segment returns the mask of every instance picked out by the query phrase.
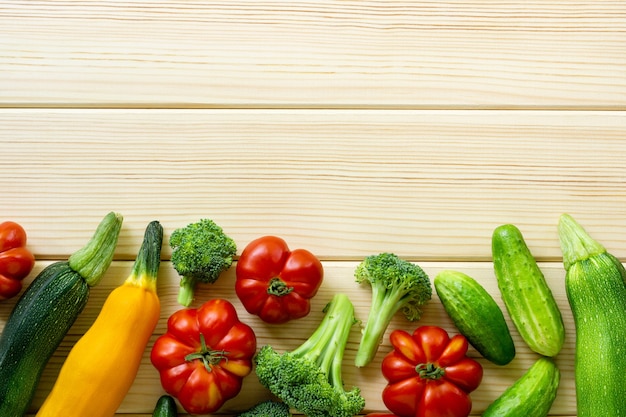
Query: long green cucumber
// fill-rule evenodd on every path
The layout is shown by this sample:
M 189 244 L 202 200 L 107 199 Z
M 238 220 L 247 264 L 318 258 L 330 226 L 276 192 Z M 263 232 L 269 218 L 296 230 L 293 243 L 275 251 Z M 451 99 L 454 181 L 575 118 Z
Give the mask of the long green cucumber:
M 532 350 L 544 356 L 553 357 L 557 355 L 563 346 L 565 338 L 565 328 L 560 310 L 543 274 L 526 244 L 521 232 L 516 226 L 509 224 L 498 226 L 494 231 L 492 238 L 492 250 L 494 270 L 503 301 L 510 317 L 521 337 Z
M 157 401 L 155 408 L 153 412 L 153 417 L 177 417 L 178 415 L 177 407 L 174 398 L 168 395 L 162 395 Z
M 546 357 L 539 357 L 531 367 L 511 386 L 507 389 L 492 403 L 488 407 L 482 415 L 484 417 L 546 417 L 556 397 L 560 379 L 560 372 L 553 359 Z M 599 417 L 605 414 L 595 414 Z
M 34 395 L 43 370 L 54 352 L 86 304 L 89 296 L 89 287 L 98 283 L 111 262 L 117 242 L 123 217 L 114 213 L 110 213 L 102 221 L 91 239 L 84 248 L 72 255 L 69 260 L 52 263 L 41 271 L 18 300 L 9 317 L 0 336 L 0 417 L 21 417 L 26 413 Z
M 559 220 L 558 230 L 566 273 L 565 282 L 566 292 L 573 316 L 576 335 L 575 356 L 574 366 L 578 417 L 610 416 L 615 417 L 626 416 L 626 384 L 623 379 L 626 374 L 626 271 L 620 261 L 606 251 L 602 245 L 590 237 L 584 229 L 568 214 L 563 214 Z
M 502 311 L 492 296 L 473 278 L 459 271 L 443 270 L 434 278 L 434 286 L 444 308 L 458 329 L 467 339 L 470 344 L 486 359 L 498 365 L 505 365 L 512 361 L 515 356 L 515 346 L 509 329 Z

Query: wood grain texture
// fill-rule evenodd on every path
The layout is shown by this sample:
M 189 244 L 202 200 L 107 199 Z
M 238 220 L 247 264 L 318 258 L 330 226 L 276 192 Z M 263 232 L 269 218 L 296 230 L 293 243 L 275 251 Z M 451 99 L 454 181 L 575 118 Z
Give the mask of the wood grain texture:
M 122 1 L 106 2 L 6 1 L 0 5 L 0 106 L 123 107 L 291 107 L 530 108 L 626 108 L 626 4 L 621 1 L 561 1 L 494 2 L 474 1 L 255 1 Z
M 305 318 L 279 326 L 266 324 L 244 310 L 234 293 L 234 270 L 230 269 L 215 284 L 199 286 L 193 308 L 212 298 L 226 298 L 234 303 L 242 320 L 254 328 L 259 346 L 271 344 L 280 350 L 289 350 L 299 345 L 317 326 L 323 314 L 321 310 L 334 294 L 340 292 L 347 294 L 355 305 L 355 313 L 360 320 L 366 320 L 371 296 L 369 286 L 354 283 L 353 273 L 357 263 L 345 261 L 324 261 L 325 279 L 319 293 L 313 300 L 311 314 Z M 472 276 L 492 294 L 505 313 L 517 350 L 516 358 L 507 366 L 496 366 L 485 360 L 471 347 L 469 354 L 483 365 L 485 374 L 483 384 L 472 394 L 474 415 L 478 415 L 507 387 L 523 374 L 538 357 L 528 349 L 513 326 L 502 303 L 490 262 L 421 262 L 420 264 L 432 280 L 442 269 L 454 269 Z M 380 394 L 386 383 L 379 370 L 382 358 L 391 349 L 387 337 L 390 331 L 397 328 L 413 331 L 417 326 L 433 324 L 444 327 L 452 334 L 458 333 L 435 294 L 426 306 L 419 322 L 409 322 L 399 314 L 395 316 L 374 361 L 364 368 L 354 368 L 353 362 L 359 340 L 359 326 L 354 326 L 344 357 L 343 377 L 347 386 L 359 385 L 367 402 L 365 411 L 385 410 Z M 149 362 L 149 351 L 155 338 L 165 331 L 167 317 L 181 307 L 176 302 L 179 278 L 169 262 L 163 262 L 160 269 L 158 290 L 162 305 L 161 319 L 146 352 L 135 382 L 119 411 L 121 413 L 150 413 L 156 399 L 162 394 L 157 372 Z M 99 285 L 92 289 L 88 304 L 53 357 L 45 371 L 33 404 L 34 409 L 42 402 L 71 346 L 90 326 L 109 292 L 121 283 L 130 272 L 131 262 L 120 261 L 113 264 Z M 565 294 L 563 265 L 559 263 L 540 263 L 541 267 L 561 309 L 566 327 L 566 343 L 556 359 L 562 375 L 558 396 L 551 410 L 551 415 L 575 415 L 573 376 L 574 339 L 572 318 Z M 242 394 L 225 404 L 220 413 L 235 414 L 268 397 L 268 392 L 257 382 L 255 374 L 245 378 Z M 13 304 L 13 300 L 0 304 L 0 329 Z M 32 275 L 49 263 L 40 261 Z
M 567 211 L 593 232 L 620 258 L 626 258 L 626 227 L 624 143 L 626 136 L 626 118 L 623 112 L 450 111 L 397 111 L 105 110 L 91 111 L 7 109 L 0 111 L 0 135 L 3 139 L 0 168 L 2 216 L 22 222 L 30 233 L 33 250 L 43 259 L 62 258 L 78 248 L 87 240 L 103 215 L 114 210 L 126 217 L 116 259 L 133 259 L 147 222 L 157 217 L 169 231 L 202 217 L 211 217 L 233 236 L 240 247 L 262 234 L 280 234 L 295 247 L 304 245 L 323 259 L 359 259 L 374 252 L 391 251 L 415 260 L 490 260 L 490 237 L 495 226 L 512 221 L 520 227 L 540 260 L 557 260 L 562 255 L 555 244 L 558 215 Z

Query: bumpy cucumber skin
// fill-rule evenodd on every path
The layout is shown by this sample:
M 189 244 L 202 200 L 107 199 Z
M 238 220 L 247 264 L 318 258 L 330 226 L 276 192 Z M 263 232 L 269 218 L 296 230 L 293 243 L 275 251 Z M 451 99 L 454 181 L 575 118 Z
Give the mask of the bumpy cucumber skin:
M 492 242 L 492 250 L 494 270 L 503 301 L 510 317 L 521 337 L 532 350 L 544 356 L 553 357 L 559 353 L 564 343 L 565 337 L 565 330 L 560 310 L 548 285 L 543 274 L 526 244 L 520 231 L 515 225 L 506 224 L 496 228 L 493 233 Z
M 546 357 L 539 357 L 533 365 L 511 386 L 500 395 L 483 413 L 482 417 L 546 417 L 556 397 L 560 379 L 560 372 L 553 359 Z M 603 414 L 595 414 L 599 417 Z
M 162 395 L 158 400 L 156 404 L 155 408 L 153 412 L 153 417 L 178 417 L 177 407 L 174 398 L 168 395 Z
M 576 332 L 575 367 L 575 376 L 578 417 L 615 416 L 626 416 L 626 384 L 623 379 L 626 374 L 626 288 L 624 284 L 626 272 L 620 261 L 607 252 L 572 264 L 566 272 L 566 293 L 572 310 Z
M 56 262 L 45 268 L 33 281 L 20 298 L 7 321 L 0 337 L 0 417 L 21 417 L 27 412 L 43 370 L 45 366 L 80 313 L 86 305 L 89 293 L 89 288 L 84 279 L 69 266 L 68 262 Z
M 502 311 L 493 298 L 475 279 L 461 272 L 446 270 L 441 272 L 434 278 L 434 285 L 437 293 L 446 311 L 458 329 L 468 340 L 473 347 L 486 359 L 497 365 L 505 365 L 511 362 L 516 354 L 514 342 Z

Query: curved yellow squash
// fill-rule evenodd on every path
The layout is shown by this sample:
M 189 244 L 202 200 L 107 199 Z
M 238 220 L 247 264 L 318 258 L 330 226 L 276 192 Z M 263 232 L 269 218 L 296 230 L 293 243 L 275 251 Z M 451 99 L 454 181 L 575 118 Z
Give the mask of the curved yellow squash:
M 113 290 L 106 300 L 99 315 L 91 327 L 74 346 L 65 361 L 55 384 L 39 411 L 36 417 L 110 417 L 114 415 L 134 381 L 146 347 L 160 317 L 160 303 L 156 290 L 156 276 L 158 269 L 162 235 L 160 225 L 152 226 L 154 222 L 148 226 L 143 244 L 132 272 L 123 285 Z M 147 236 L 154 233 L 152 245 L 147 244 Z

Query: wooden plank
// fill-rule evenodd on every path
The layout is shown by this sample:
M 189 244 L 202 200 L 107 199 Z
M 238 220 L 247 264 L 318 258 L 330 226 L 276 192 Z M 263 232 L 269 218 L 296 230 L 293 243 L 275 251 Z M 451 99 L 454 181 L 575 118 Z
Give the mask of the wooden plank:
M 618 1 L 531 1 L 523 2 L 445 1 L 271 1 L 120 1 L 60 2 L 45 0 L 24 2 L 11 0 L 0 3 L 0 106 L 241 107 L 288 107 L 533 108 L 625 108 L 626 96 L 626 3 Z
M 626 207 L 624 200 L 626 112 L 457 111 L 157 110 L 45 110 L 5 109 L 0 112 L 0 181 L 2 218 L 20 221 L 29 233 L 31 246 L 39 259 L 64 259 L 85 243 L 104 214 L 115 210 L 126 216 L 116 259 L 133 259 L 147 223 L 156 218 L 170 231 L 205 216 L 215 219 L 241 246 L 262 234 L 279 234 L 294 247 L 306 247 L 324 259 L 358 259 L 378 251 L 390 251 L 415 260 L 490 260 L 490 236 L 495 226 L 512 221 L 522 229 L 537 259 L 557 261 L 560 256 L 555 227 L 561 212 L 569 212 L 620 258 L 626 258 Z
M 255 329 L 259 346 L 271 344 L 281 351 L 297 347 L 317 326 L 322 316 L 322 308 L 335 293 L 341 292 L 347 294 L 354 304 L 357 317 L 362 320 L 367 319 L 371 297 L 370 288 L 355 283 L 352 277 L 356 262 L 342 261 L 324 262 L 325 279 L 320 291 L 313 301 L 311 314 L 305 318 L 279 326 L 266 324 L 245 312 L 234 293 L 234 269 L 230 269 L 213 285 L 199 286 L 194 307 L 211 298 L 225 298 L 231 300 L 238 310 L 241 319 Z M 565 296 L 563 266 L 559 263 L 540 263 L 541 267 L 561 309 L 567 332 L 565 345 L 556 359 L 563 376 L 557 397 L 550 415 L 576 415 L 573 376 L 574 337 L 572 316 Z M 88 304 L 44 372 L 33 406 L 37 408 L 50 388 L 55 376 L 72 344 L 86 330 L 97 314 L 108 293 L 130 273 L 131 261 L 114 262 L 99 286 L 93 288 Z M 505 311 L 517 350 L 516 358 L 507 366 L 496 366 L 483 359 L 471 348 L 469 354 L 483 365 L 485 374 L 482 385 L 471 395 L 474 403 L 473 413 L 478 414 L 506 388 L 514 382 L 538 357 L 528 349 L 511 323 Z M 384 409 L 380 394 L 385 384 L 380 371 L 381 358 L 391 349 L 386 336 L 373 363 L 357 370 L 352 364 L 359 339 L 359 332 L 356 326 L 351 335 L 344 358 L 343 376 L 347 386 L 358 385 L 367 401 L 367 411 Z M 149 362 L 149 353 L 154 337 L 148 347 L 136 380 L 119 411 L 121 413 L 148 413 L 162 392 L 156 371 Z M 420 262 L 432 280 L 441 269 L 455 269 L 466 273 L 478 280 L 493 296 L 504 310 L 490 262 Z M 155 338 L 165 331 L 167 317 L 179 308 L 176 301 L 179 278 L 169 262 L 162 262 L 158 290 L 162 305 L 161 319 L 155 331 Z M 451 333 L 457 332 L 436 296 L 425 307 L 420 322 L 409 322 L 398 313 L 386 333 L 398 327 L 412 332 L 418 325 L 441 325 Z M 236 413 L 267 397 L 267 392 L 252 375 L 246 377 L 242 394 L 227 403 L 220 412 Z M 15 300 L 0 303 L 0 325 L 6 318 Z M 49 263 L 38 262 L 35 273 Z

